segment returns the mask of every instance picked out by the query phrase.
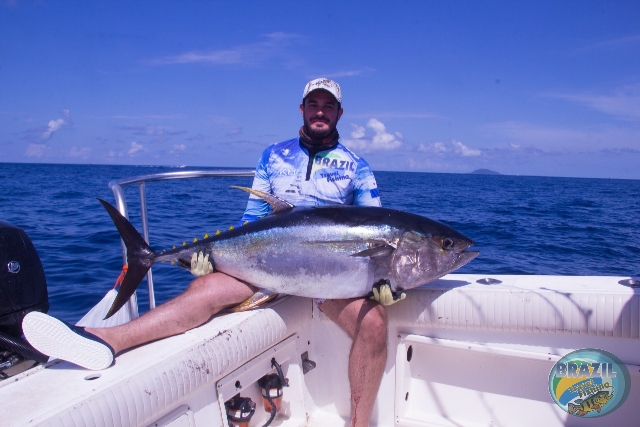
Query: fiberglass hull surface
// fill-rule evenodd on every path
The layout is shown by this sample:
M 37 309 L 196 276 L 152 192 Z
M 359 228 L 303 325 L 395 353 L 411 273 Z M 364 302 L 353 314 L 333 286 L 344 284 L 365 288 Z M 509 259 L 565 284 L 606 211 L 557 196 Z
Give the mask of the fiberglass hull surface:
M 431 284 L 408 292 L 407 299 L 388 308 L 389 334 L 387 363 L 373 414 L 372 426 L 458 426 L 462 425 L 549 426 L 580 426 L 586 421 L 563 412 L 549 396 L 548 376 L 552 366 L 563 355 L 578 348 L 599 348 L 617 355 L 627 366 L 631 374 L 631 392 L 626 402 L 616 411 L 588 422 L 594 426 L 633 425 L 640 416 L 640 380 L 640 291 L 619 284 L 621 277 L 492 276 L 502 282 L 487 286 L 476 282 L 484 276 L 451 274 Z M 306 298 L 287 297 L 263 309 L 221 316 L 187 333 L 145 345 L 118 356 L 115 366 L 100 372 L 87 371 L 63 362 L 0 383 L 0 399 L 11 404 L 0 407 L 0 425 L 80 426 L 85 425 L 126 426 L 168 425 L 171 420 L 183 420 L 185 425 L 225 426 L 222 411 L 224 401 L 239 392 L 259 403 L 252 425 L 262 425 L 269 415 L 261 408 L 255 381 L 270 371 L 270 359 L 277 357 L 292 385 L 285 389 L 285 407 L 274 425 L 295 426 L 343 425 L 349 413 L 349 391 L 346 371 L 350 340 Z M 301 354 L 318 363 L 315 369 L 303 375 Z

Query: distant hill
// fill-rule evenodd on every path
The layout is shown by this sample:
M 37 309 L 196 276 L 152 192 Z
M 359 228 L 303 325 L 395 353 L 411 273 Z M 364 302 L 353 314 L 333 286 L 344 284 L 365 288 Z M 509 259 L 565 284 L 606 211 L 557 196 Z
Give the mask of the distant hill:
M 487 169 L 478 169 L 470 173 L 473 174 L 477 174 L 496 175 L 502 175 L 498 172 Z

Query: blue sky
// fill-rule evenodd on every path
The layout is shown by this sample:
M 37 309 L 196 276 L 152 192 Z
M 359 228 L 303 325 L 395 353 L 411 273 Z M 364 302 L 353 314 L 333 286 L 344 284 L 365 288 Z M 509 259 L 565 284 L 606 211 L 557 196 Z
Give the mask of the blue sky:
M 506 174 L 640 179 L 640 1 L 591 1 L 456 2 L 428 1 L 366 2 L 344 1 L 92 2 L 0 0 L 0 162 L 27 162 L 254 167 L 262 150 L 269 144 L 294 137 L 301 123 L 298 107 L 305 82 L 322 76 L 334 78 L 342 87 L 345 113 L 338 126 L 343 142 L 368 160 L 374 170 L 466 173 L 484 167 Z

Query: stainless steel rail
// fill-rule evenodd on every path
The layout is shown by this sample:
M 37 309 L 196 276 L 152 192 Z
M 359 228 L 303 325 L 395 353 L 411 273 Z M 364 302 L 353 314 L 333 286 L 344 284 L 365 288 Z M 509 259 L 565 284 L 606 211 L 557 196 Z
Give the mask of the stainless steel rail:
M 169 172 L 137 176 L 110 181 L 108 185 L 114 195 L 116 206 L 122 215 L 128 218 L 128 209 L 123 189 L 123 187 L 138 184 L 140 193 L 140 204 L 143 234 L 144 240 L 149 244 L 149 234 L 147 218 L 146 187 L 146 182 L 180 179 L 222 177 L 251 177 L 255 175 L 255 170 L 248 170 L 187 171 Z M 152 270 L 149 269 L 147 276 L 149 295 L 149 303 L 150 309 L 156 308 L 152 274 Z M 123 241 L 121 241 L 123 264 L 126 264 L 126 247 Z

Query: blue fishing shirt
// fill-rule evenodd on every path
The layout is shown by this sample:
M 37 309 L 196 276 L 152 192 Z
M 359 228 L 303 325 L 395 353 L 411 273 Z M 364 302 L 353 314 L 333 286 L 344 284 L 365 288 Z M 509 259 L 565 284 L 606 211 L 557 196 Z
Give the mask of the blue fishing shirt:
M 272 194 L 297 206 L 312 206 L 338 204 L 369 206 L 381 206 L 376 180 L 367 162 L 340 143 L 330 149 L 318 152 L 314 157 L 310 177 L 306 179 L 309 160 L 309 151 L 301 145 L 298 137 L 269 146 L 263 153 L 259 161 L 253 183 L 252 188 L 267 193 Z M 252 221 L 269 214 L 272 209 L 268 203 L 256 196 L 250 195 L 244 215 L 240 222 Z

